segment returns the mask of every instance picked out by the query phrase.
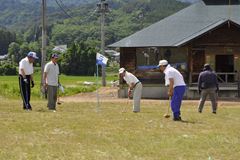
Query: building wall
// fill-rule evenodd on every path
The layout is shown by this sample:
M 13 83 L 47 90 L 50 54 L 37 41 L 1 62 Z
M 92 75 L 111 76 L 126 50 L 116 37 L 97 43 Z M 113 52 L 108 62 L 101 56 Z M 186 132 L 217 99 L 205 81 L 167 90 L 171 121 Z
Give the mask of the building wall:
M 233 55 L 234 67 L 234 72 L 240 72 L 240 27 L 236 25 L 231 22 L 229 22 L 214 29 L 193 40 L 184 46 L 176 48 L 166 47 L 153 47 L 145 48 L 147 47 L 131 48 L 121 48 L 120 62 L 120 66 L 125 68 L 134 74 L 143 79 L 143 98 L 167 98 L 167 89 L 164 85 L 164 80 L 162 75 L 155 70 L 138 70 L 138 66 L 151 65 L 157 65 L 157 62 L 161 59 L 166 59 L 177 68 L 178 68 L 183 75 L 187 84 L 190 79 L 188 76 L 192 71 L 193 65 L 199 61 L 199 59 L 195 59 L 195 61 L 192 61 L 193 49 L 203 51 L 204 55 L 202 52 L 199 52 L 204 58 L 202 66 L 199 66 L 199 73 L 202 68 L 204 63 L 209 63 L 215 71 L 216 63 L 216 55 Z M 220 88 L 220 96 L 225 97 L 234 97 L 239 96 L 239 90 L 237 86 L 225 86 Z M 197 92 L 197 88 L 189 85 L 186 92 L 185 98 L 190 99 L 195 99 L 199 98 L 199 94 Z M 119 97 L 127 97 L 127 86 L 120 79 L 120 84 Z M 144 56 L 144 52 L 153 57 L 150 57 L 150 59 L 146 60 L 146 56 Z M 145 82 L 144 79 L 148 79 L 148 83 Z

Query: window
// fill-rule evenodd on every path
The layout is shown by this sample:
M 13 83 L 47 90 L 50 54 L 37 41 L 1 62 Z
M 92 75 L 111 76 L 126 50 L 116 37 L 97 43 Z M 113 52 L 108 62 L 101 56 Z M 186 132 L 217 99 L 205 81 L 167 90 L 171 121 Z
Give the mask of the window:
M 187 50 L 183 48 L 163 48 L 152 47 L 148 48 L 137 48 L 136 53 L 136 62 L 137 66 L 136 67 L 136 76 L 144 83 L 164 83 L 164 74 L 160 72 L 157 66 L 159 62 L 159 60 L 164 59 L 168 60 L 168 61 L 172 66 L 176 68 L 186 77 L 187 67 Z

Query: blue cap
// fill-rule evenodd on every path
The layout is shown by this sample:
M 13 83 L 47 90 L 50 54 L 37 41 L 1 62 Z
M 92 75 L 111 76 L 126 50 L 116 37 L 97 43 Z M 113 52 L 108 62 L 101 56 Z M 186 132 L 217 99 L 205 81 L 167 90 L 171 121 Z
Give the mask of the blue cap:
M 30 58 L 38 59 L 37 54 L 34 52 L 30 51 L 27 55 L 27 57 L 32 57 Z

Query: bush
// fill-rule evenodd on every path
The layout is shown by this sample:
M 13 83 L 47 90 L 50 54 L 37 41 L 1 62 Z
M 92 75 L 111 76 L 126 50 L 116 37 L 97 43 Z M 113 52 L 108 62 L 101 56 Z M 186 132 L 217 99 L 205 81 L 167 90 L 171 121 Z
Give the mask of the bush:
M 13 65 L 8 62 L 2 62 L 0 66 L 0 75 L 16 75 L 17 71 L 16 68 L 17 67 Z

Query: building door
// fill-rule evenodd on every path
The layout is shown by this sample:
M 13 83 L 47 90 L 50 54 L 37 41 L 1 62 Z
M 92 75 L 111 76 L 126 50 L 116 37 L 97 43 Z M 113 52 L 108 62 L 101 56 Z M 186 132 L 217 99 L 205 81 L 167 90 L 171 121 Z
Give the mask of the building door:
M 232 82 L 234 81 L 234 77 L 233 75 L 229 75 L 225 74 L 225 76 L 224 73 L 232 73 L 234 72 L 234 56 L 232 55 L 216 55 L 216 72 L 219 73 L 219 72 L 222 73 L 224 74 L 221 74 L 218 76 L 220 77 L 222 81 L 227 82 Z
M 193 73 L 192 78 L 192 82 L 195 83 L 199 80 L 198 79 L 199 74 L 202 70 L 205 63 L 205 51 L 203 50 L 193 50 L 192 55 L 192 71 Z

